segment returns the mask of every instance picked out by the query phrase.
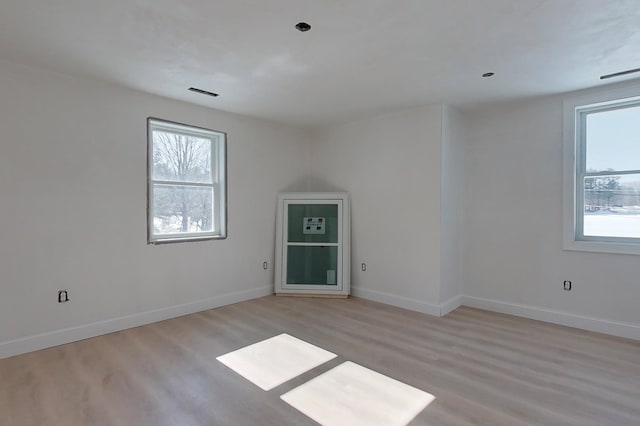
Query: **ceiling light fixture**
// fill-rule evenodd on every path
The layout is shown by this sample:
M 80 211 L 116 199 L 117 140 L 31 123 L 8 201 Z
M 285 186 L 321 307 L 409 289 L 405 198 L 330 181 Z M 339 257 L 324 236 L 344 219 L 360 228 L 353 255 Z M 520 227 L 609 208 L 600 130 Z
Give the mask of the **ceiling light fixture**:
M 299 23 L 295 25 L 295 28 L 300 31 L 302 32 L 306 32 L 310 30 L 311 28 L 310 24 L 309 24 L 305 22 L 299 22 Z
M 491 77 L 495 75 L 495 73 L 493 72 L 487 72 L 481 75 L 483 76 L 481 77 L 486 78 Z
M 200 89 L 193 87 L 191 87 L 187 90 L 202 94 L 214 97 L 218 97 L 219 95 L 219 94 L 212 92 Z
M 602 80 L 621 76 L 633 73 L 640 72 L 640 68 L 635 68 L 637 69 L 633 69 L 619 72 L 601 76 L 600 79 Z

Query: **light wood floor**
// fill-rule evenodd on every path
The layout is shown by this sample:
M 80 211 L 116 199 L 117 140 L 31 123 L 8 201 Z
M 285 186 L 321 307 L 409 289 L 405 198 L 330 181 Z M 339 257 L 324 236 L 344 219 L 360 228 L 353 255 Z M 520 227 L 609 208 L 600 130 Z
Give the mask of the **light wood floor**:
M 437 397 L 412 423 L 418 425 L 611 425 L 640 425 L 640 342 L 613 337 L 464 307 L 441 319 L 359 299 L 338 300 L 267 297 L 40 351 L 0 361 L 0 425 L 303 425 L 315 423 L 279 399 L 280 395 L 348 359 L 431 393 Z M 338 354 L 337 358 L 266 393 L 214 359 L 219 355 L 285 332 Z

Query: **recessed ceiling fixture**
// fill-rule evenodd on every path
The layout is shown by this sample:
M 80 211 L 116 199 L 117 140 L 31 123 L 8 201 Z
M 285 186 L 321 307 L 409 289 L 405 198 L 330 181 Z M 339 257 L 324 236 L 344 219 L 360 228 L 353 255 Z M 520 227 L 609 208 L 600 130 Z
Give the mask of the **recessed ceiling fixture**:
M 219 95 L 219 94 L 204 90 L 193 87 L 191 87 L 187 90 L 202 94 L 214 97 L 218 97 Z
M 486 78 L 491 77 L 495 75 L 495 73 L 493 72 L 487 72 L 481 75 L 483 76 L 481 77 Z
M 640 68 L 635 68 L 637 69 L 633 69 L 619 72 L 601 76 L 600 79 L 602 80 L 621 76 L 633 73 L 640 72 Z
M 296 29 L 302 32 L 306 32 L 310 30 L 311 28 L 310 24 L 309 24 L 305 22 L 300 22 L 295 25 L 295 27 Z

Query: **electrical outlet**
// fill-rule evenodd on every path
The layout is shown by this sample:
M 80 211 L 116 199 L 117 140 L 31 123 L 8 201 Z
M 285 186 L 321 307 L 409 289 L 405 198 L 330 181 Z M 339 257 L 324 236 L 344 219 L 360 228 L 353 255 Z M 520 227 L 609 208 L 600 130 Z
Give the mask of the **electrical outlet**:
M 58 293 L 58 303 L 65 303 L 70 301 L 69 296 L 69 291 L 67 290 L 59 290 Z
M 361 265 L 361 269 L 363 272 L 367 270 L 367 266 L 366 263 L 363 262 Z
M 263 269 L 266 270 L 268 269 L 268 263 L 267 261 L 263 261 Z
M 563 287 L 565 291 L 571 291 L 572 289 L 572 281 L 566 280 L 565 280 L 563 284 Z

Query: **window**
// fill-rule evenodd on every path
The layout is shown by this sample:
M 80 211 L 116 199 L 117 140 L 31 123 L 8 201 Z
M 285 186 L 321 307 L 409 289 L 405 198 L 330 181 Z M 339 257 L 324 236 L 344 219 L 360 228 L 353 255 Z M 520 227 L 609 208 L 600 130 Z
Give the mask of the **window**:
M 148 121 L 148 243 L 155 243 L 209 239 L 226 237 L 226 135 L 220 132 L 158 120 L 151 117 Z
M 594 251 L 640 254 L 640 97 L 605 99 L 591 103 L 579 102 L 565 103 L 565 170 L 565 189 L 568 195 L 565 199 L 565 248 Z M 571 184 L 567 184 L 567 168 L 571 169 Z M 571 208 L 571 218 L 567 217 L 567 208 Z M 567 157 L 572 161 L 567 165 Z

